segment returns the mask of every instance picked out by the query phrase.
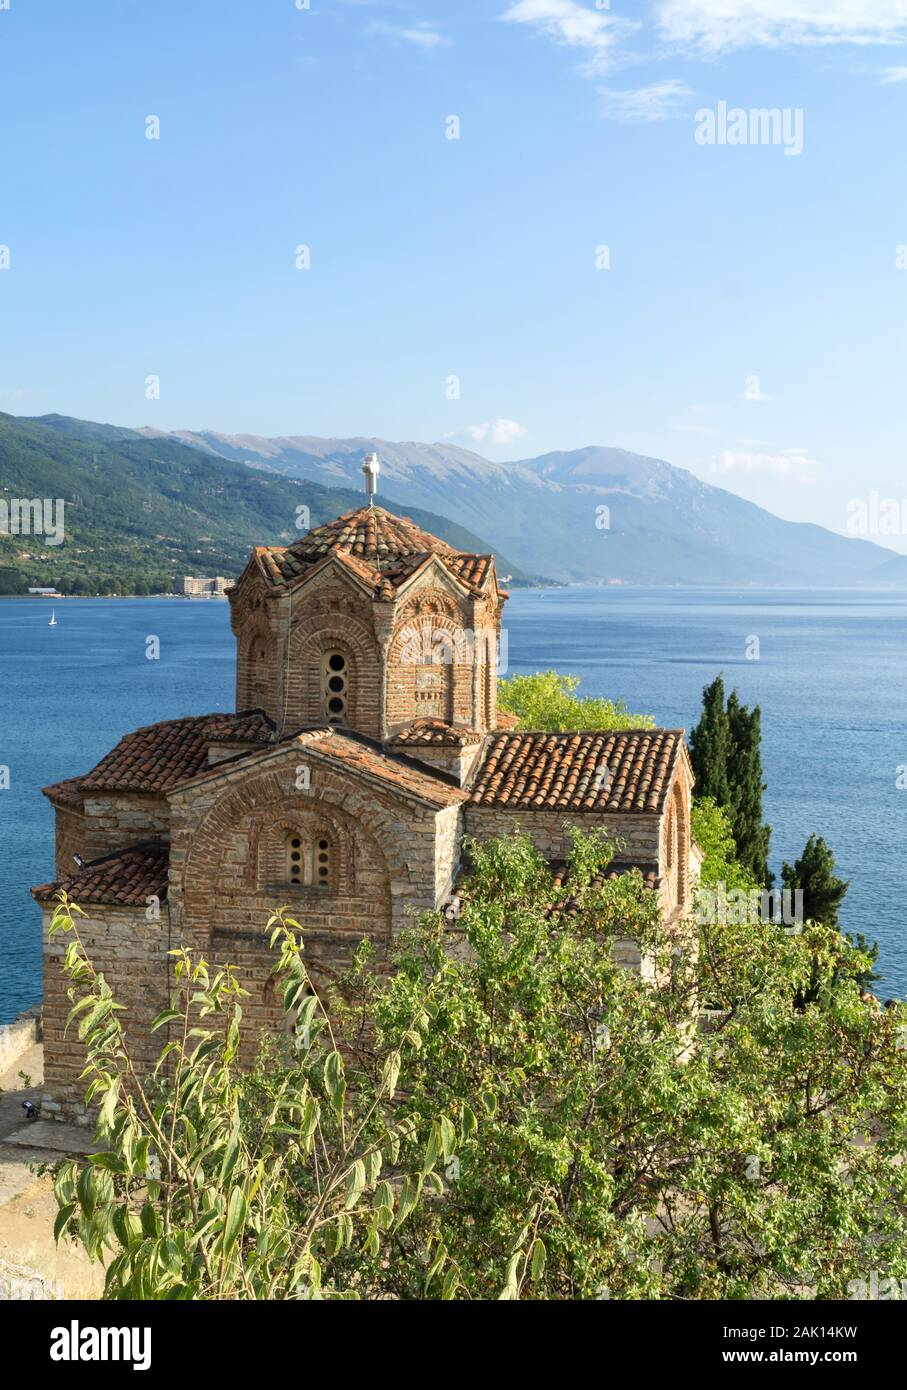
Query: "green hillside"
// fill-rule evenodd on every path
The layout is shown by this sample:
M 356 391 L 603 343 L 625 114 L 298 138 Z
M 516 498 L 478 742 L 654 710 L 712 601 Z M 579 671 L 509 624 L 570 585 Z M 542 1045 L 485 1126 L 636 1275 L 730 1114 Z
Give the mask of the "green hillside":
M 363 492 L 267 475 L 164 438 L 146 439 L 126 430 L 58 417 L 41 424 L 0 413 L 0 502 L 12 499 L 65 499 L 65 541 L 55 548 L 38 536 L 0 535 L 0 593 L 21 593 L 30 585 L 56 585 L 63 593 L 142 593 L 179 591 L 183 574 L 238 576 L 253 544 L 288 544 L 299 537 L 296 509 L 307 505 L 311 527 L 364 504 Z M 469 531 L 431 512 L 385 504 L 463 551 L 485 553 L 494 548 Z M 499 555 L 498 566 L 519 582 L 530 578 Z

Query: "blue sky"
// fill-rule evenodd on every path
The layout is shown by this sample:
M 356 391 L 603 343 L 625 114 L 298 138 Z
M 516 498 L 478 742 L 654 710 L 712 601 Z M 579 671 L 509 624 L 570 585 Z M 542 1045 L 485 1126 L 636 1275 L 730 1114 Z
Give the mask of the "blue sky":
M 0 247 L 9 247 L 9 271 L 0 271 L 0 409 L 17 414 L 64 413 L 129 425 L 450 441 L 502 460 L 598 443 L 659 455 L 786 515 L 846 530 L 848 501 L 870 495 L 907 497 L 904 442 L 907 273 L 904 141 L 907 122 L 907 0 L 659 0 L 601 8 L 588 0 L 308 0 L 131 3 L 0 0 Z M 789 156 L 781 144 L 698 144 L 699 116 L 727 106 L 802 112 L 803 152 Z M 160 377 L 160 400 L 146 400 L 147 377 Z M 310 247 L 310 269 L 296 269 L 297 246 Z M 148 116 L 160 118 L 160 139 L 146 139 Z M 459 140 L 447 139 L 449 116 L 459 118 Z M 602 245 L 611 269 L 595 265 Z

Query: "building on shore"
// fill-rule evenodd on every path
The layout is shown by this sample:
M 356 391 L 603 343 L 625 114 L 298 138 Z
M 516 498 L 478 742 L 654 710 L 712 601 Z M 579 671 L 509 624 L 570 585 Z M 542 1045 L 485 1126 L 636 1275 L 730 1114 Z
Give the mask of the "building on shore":
M 183 576 L 183 595 L 190 598 L 225 598 L 227 594 L 227 588 L 232 582 L 222 577 L 209 578 Z

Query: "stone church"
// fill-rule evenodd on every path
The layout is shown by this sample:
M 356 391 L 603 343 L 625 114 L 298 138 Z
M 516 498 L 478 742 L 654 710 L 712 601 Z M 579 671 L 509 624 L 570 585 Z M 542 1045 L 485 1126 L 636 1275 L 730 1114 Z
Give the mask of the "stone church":
M 168 950 L 184 944 L 213 963 L 235 963 L 251 996 L 243 1006 L 248 1049 L 260 1029 L 282 1026 L 281 1009 L 270 978 L 273 964 L 263 929 L 273 908 L 285 904 L 304 927 L 307 964 L 316 986 L 331 981 L 364 937 L 372 941 L 378 963 L 413 911 L 443 907 L 454 892 L 464 835 L 485 839 L 521 827 L 556 866 L 569 852 L 568 825 L 604 827 L 622 844 L 612 874 L 636 867 L 660 897 L 665 919 L 679 919 L 689 906 L 697 853 L 690 836 L 691 768 L 682 730 L 664 729 L 567 733 L 521 731 L 496 708 L 499 642 L 505 601 L 492 556 L 462 553 L 403 518 L 371 504 L 313 529 L 289 547 L 257 547 L 228 595 L 236 644 L 236 711 L 171 719 L 127 734 L 92 770 L 43 789 L 56 812 L 56 880 L 33 889 L 47 927 L 60 888 L 89 915 L 79 924 L 89 953 L 129 1012 L 123 1017 L 141 1061 L 156 1056 L 162 1040 L 145 1026 L 169 1002 Z M 81 1044 L 63 1032 L 68 1005 L 59 936 L 45 946 L 44 1039 L 48 1114 L 80 1115 Z M 627 964 L 646 969 L 630 941 L 620 947 Z

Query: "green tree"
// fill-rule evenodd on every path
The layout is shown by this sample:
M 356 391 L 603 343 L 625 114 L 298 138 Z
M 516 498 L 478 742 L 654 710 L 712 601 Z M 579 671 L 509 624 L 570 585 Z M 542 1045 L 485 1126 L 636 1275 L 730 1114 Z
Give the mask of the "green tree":
M 773 881 L 767 864 L 771 830 L 763 821 L 763 794 L 765 790 L 761 760 L 761 713 L 758 706 L 751 711 L 741 704 L 734 690 L 728 700 L 727 715 L 730 740 L 727 762 L 727 774 L 733 811 L 733 833 L 737 849 L 737 857 L 759 884 L 768 885 Z
M 152 1077 L 139 1074 L 120 1020 L 122 1008 L 87 956 L 75 922 L 81 910 L 63 897 L 53 916 L 51 934 L 69 933 L 63 968 L 71 981 L 69 1021 L 86 1045 L 86 1100 L 100 1106 L 96 1137 L 102 1145 L 85 1166 L 66 1162 L 56 1170 L 57 1238 L 71 1237 L 106 1265 L 106 1299 L 256 1299 L 359 1297 L 358 1261 L 378 1260 L 426 1194 L 444 1192 L 436 1167 L 448 1161 L 460 1136 L 448 1114 L 423 1118 L 415 1106 L 394 1110 L 397 1087 L 417 1054 L 435 991 L 430 984 L 406 1026 L 385 1036 L 375 1083 L 348 1087 L 345 1063 L 301 960 L 298 924 L 278 913 L 270 920 L 271 946 L 280 946 L 276 967 L 295 1052 L 251 1130 L 241 1119 L 249 1107 L 250 1079 L 238 1068 L 242 989 L 231 967 L 214 972 L 183 950 L 174 951 L 176 986 L 172 1003 L 152 1024 L 171 1032 Z M 432 1262 L 437 1296 L 451 1297 L 458 1285 L 457 1270 L 443 1254 Z
M 460 894 L 460 915 L 453 927 L 439 914 L 425 914 L 404 943 L 391 978 L 380 979 L 361 959 L 334 1005 L 345 1038 L 369 1040 L 397 1034 L 435 986 L 417 1069 L 399 1100 L 401 1112 L 417 1116 L 462 1105 L 481 1119 L 477 1129 L 461 1128 L 442 1201 L 423 1204 L 381 1256 L 358 1270 L 367 1286 L 399 1298 L 434 1297 L 426 1272 L 438 1251 L 459 1271 L 458 1296 L 474 1298 L 840 1298 L 873 1267 L 900 1278 L 907 1274 L 907 1170 L 899 1162 L 907 1113 L 907 1053 L 899 1045 L 904 1009 L 881 1011 L 862 997 L 858 980 L 868 960 L 835 931 L 817 922 L 792 935 L 769 922 L 705 924 L 698 953 L 662 925 L 656 896 L 635 873 L 602 880 L 611 850 L 599 836 L 576 837 L 566 880 L 558 886 L 530 841 L 516 835 L 470 849 L 475 872 Z M 631 937 L 656 965 L 658 988 L 614 962 L 614 945 Z M 351 1049 L 350 1086 L 370 1090 L 376 1077 L 371 1043 Z M 693 1024 L 699 997 L 712 1000 L 719 1022 L 697 1039 Z M 797 1009 L 794 997 L 818 980 L 816 1001 Z M 855 1147 L 854 1135 L 871 1131 L 875 1141 Z
M 763 822 L 762 798 L 765 789 L 761 761 L 761 713 L 758 706 L 752 710 L 741 704 L 735 690 L 726 700 L 723 679 L 719 675 L 703 692 L 703 712 L 690 737 L 690 752 L 698 796 L 710 799 L 728 810 L 737 857 L 760 885 L 771 885 L 772 879 L 768 867 L 768 853 L 771 831 Z
M 705 887 L 722 883 L 728 890 L 741 889 L 748 892 L 762 886 L 758 880 L 739 862 L 728 811 L 710 797 L 698 797 L 693 800 L 691 819 L 691 834 L 704 855 L 700 873 L 700 882 Z
M 782 885 L 791 891 L 802 890 L 804 915 L 831 928 L 838 928 L 838 910 L 848 890 L 849 882 L 840 879 L 835 872 L 835 859 L 833 853 L 822 837 L 813 834 L 809 838 L 802 855 L 792 866 L 785 862 L 782 868 Z
M 730 750 L 730 728 L 725 702 L 723 677 L 719 676 L 703 690 L 703 710 L 699 721 L 689 736 L 690 757 L 696 779 L 697 796 L 710 798 L 720 806 L 732 806 L 728 769 Z
M 575 693 L 579 685 L 579 677 L 549 671 L 503 679 L 498 683 L 498 709 L 517 716 L 520 728 L 552 731 L 601 730 L 654 727 L 652 716 L 634 714 L 619 700 L 615 702 L 605 698 L 579 696 Z

